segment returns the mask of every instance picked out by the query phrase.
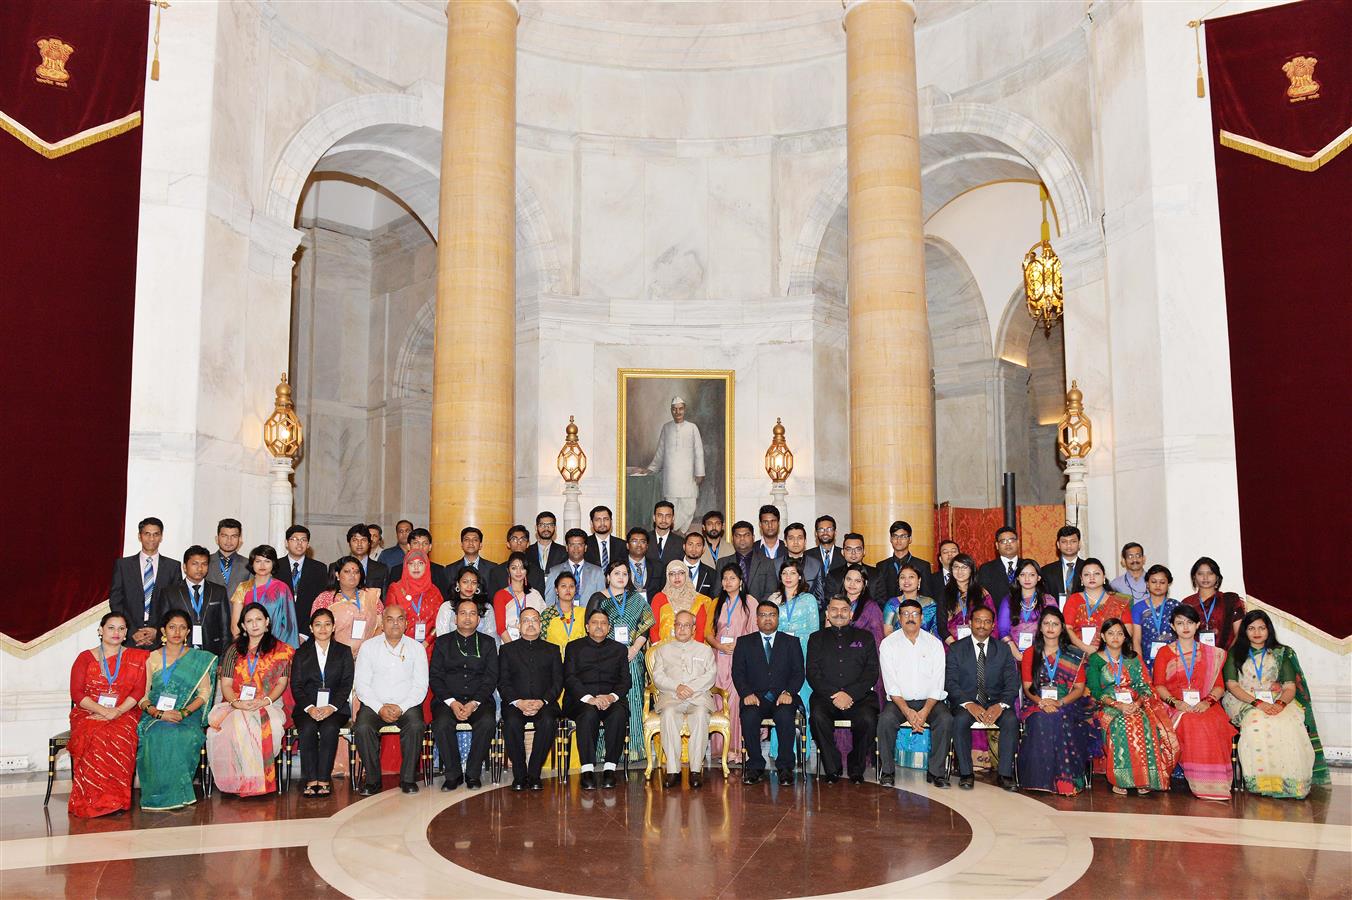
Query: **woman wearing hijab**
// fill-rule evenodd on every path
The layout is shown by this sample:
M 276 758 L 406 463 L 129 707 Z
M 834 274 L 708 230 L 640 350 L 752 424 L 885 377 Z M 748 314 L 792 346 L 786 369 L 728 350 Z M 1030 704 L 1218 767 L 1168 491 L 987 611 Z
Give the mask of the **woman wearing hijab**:
M 709 624 L 713 610 L 713 599 L 697 592 L 690 580 L 689 571 L 684 562 L 680 559 L 669 562 L 666 569 L 666 581 L 663 591 L 654 596 L 652 610 L 655 622 L 650 637 L 651 644 L 655 644 L 671 637 L 677 612 L 688 611 L 696 616 L 696 626 L 694 640 L 705 642 L 709 633 Z
M 423 644 L 430 660 L 436 637 L 436 622 L 444 599 L 439 590 L 432 582 L 431 563 L 425 551 L 416 549 L 405 554 L 401 578 L 386 589 L 385 603 L 400 605 L 405 611 L 407 618 L 406 635 L 416 641 Z

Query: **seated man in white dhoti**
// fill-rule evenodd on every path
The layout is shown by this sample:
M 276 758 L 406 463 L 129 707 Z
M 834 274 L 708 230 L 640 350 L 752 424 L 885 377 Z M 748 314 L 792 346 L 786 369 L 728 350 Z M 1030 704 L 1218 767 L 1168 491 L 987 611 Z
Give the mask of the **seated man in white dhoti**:
M 695 515 L 700 486 L 705 478 L 705 460 L 701 434 L 697 425 L 685 419 L 686 401 L 678 395 L 671 400 L 672 421 L 664 424 L 660 433 L 654 457 L 646 468 L 647 474 L 662 474 L 662 495 L 674 504 L 674 529 L 683 533 L 689 530 Z

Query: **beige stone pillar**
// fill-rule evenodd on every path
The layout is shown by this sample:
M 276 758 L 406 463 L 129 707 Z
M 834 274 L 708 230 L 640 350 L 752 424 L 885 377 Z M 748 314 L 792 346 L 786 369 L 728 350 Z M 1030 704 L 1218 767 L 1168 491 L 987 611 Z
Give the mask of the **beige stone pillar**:
M 513 0 L 454 0 L 447 5 L 448 25 L 440 196 L 430 492 L 430 528 L 434 537 L 434 559 L 444 563 L 458 558 L 460 528 L 471 523 L 483 529 L 487 546 L 500 546 L 513 519 L 514 465 L 515 286 L 515 130 L 517 6 Z
M 924 293 L 923 233 L 913 5 L 907 0 L 850 0 L 846 6 L 849 279 L 848 283 L 851 488 L 851 527 L 864 536 L 872 558 L 889 552 L 887 529 L 893 519 L 907 520 L 914 529 L 913 553 L 932 560 L 934 545 L 933 514 L 935 476 L 930 345 Z

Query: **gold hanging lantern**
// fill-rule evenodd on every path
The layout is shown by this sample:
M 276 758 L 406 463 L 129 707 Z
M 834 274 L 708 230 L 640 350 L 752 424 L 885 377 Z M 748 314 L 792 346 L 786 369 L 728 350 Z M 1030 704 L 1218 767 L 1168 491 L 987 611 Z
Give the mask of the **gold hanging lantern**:
M 1050 227 L 1047 215 L 1048 196 L 1044 185 L 1040 185 L 1039 190 L 1042 207 L 1041 239 L 1029 249 L 1022 262 L 1025 293 L 1028 311 L 1035 322 L 1040 322 L 1048 335 L 1054 324 L 1063 317 L 1063 291 L 1061 263 L 1050 243 Z
M 559 473 L 567 484 L 574 485 L 578 483 L 586 470 L 587 464 L 587 458 L 578 441 L 578 429 L 572 415 L 566 428 L 566 438 L 563 446 L 558 454 L 556 463 Z
M 777 417 L 776 424 L 773 428 L 773 434 L 772 441 L 765 455 L 765 469 L 772 483 L 784 483 L 792 473 L 794 461 L 792 452 L 785 441 L 785 430 L 782 424 L 782 419 Z
M 280 381 L 276 389 L 275 409 L 264 425 L 263 438 L 265 446 L 274 457 L 294 460 L 299 456 L 303 441 L 303 428 L 295 413 L 291 390 L 286 373 L 282 373 Z
M 1059 422 L 1057 443 L 1059 452 L 1067 459 L 1084 459 L 1092 449 L 1092 423 L 1088 416 L 1084 414 L 1083 394 L 1078 388 L 1077 381 L 1073 380 L 1071 388 L 1066 392 L 1065 414 Z

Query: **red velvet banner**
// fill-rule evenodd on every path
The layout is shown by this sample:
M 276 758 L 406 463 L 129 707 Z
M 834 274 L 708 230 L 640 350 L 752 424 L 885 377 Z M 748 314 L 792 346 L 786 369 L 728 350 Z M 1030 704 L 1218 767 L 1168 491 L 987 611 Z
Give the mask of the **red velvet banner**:
M 1352 533 L 1352 319 L 1352 152 L 1344 152 L 1352 133 L 1352 3 L 1312 0 L 1207 21 L 1206 31 L 1228 319 L 1242 545 L 1246 591 L 1338 637 L 1352 633 L 1352 608 L 1331 585 L 1347 563 L 1347 536 Z
M 0 632 L 19 642 L 29 642 L 106 599 L 114 561 L 123 546 L 141 153 L 140 112 L 144 95 L 149 8 L 145 0 L 7 0 L 0 6 L 0 172 L 4 172 L 5 200 L 0 219 L 0 242 L 5 258 L 3 321 L 6 344 L 0 365 L 0 401 L 10 430 L 5 520 L 11 533 L 4 556 L 8 572 L 5 602 L 0 605 Z

